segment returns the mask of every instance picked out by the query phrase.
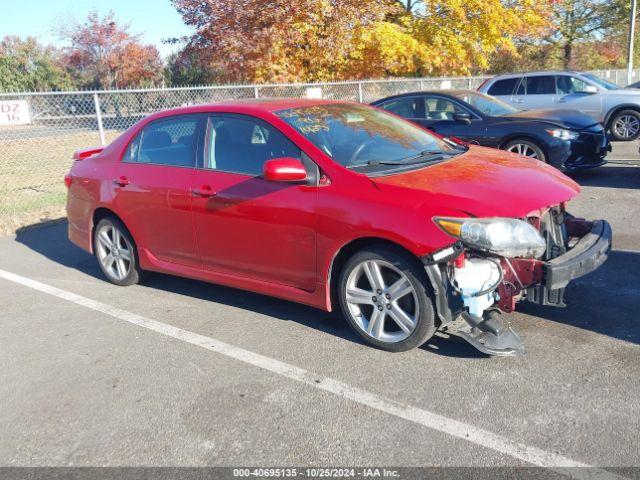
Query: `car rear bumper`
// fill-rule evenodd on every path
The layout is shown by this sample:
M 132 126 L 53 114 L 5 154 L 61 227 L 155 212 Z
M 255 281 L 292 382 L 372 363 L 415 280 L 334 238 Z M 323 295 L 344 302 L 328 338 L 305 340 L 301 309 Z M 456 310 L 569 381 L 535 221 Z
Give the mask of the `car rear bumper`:
M 574 247 L 564 254 L 546 262 L 543 267 L 545 289 L 554 290 L 565 287 L 571 280 L 581 277 L 599 268 L 606 260 L 611 247 L 612 237 L 612 231 L 609 223 L 604 220 L 594 221 L 590 232 L 581 238 Z

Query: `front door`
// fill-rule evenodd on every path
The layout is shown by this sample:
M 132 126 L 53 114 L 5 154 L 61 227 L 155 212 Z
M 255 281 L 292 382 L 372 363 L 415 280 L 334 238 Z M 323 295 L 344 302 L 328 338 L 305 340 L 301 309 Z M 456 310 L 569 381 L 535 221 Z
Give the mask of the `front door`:
M 129 145 L 122 159 L 116 166 L 113 173 L 114 206 L 131 232 L 139 248 L 143 248 L 159 260 L 191 266 L 200 266 L 193 227 L 191 209 L 191 184 L 195 169 L 198 141 L 204 130 L 206 117 L 190 116 L 177 116 L 151 122 Z
M 437 95 L 427 95 L 423 97 L 424 99 L 424 105 L 425 117 L 416 122 L 445 137 L 455 137 L 468 142 L 478 144 L 485 145 L 485 138 L 486 128 L 483 119 L 453 100 Z
M 205 269 L 291 286 L 311 291 L 316 286 L 316 205 L 317 187 L 313 185 L 270 182 L 262 178 L 263 164 L 269 159 L 281 157 L 303 158 L 301 151 L 279 131 L 269 124 L 251 116 L 224 114 L 209 117 L 202 168 L 197 170 L 192 184 L 195 230 L 201 258 Z

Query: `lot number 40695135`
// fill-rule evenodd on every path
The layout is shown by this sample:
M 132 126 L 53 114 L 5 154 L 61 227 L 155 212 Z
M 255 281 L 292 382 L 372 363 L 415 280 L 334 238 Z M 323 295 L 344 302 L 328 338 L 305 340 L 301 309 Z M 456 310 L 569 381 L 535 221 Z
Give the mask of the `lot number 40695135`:
M 9 101 L 0 101 L 0 125 L 23 125 L 31 123 L 31 119 L 28 102 L 24 100 L 13 100 Z

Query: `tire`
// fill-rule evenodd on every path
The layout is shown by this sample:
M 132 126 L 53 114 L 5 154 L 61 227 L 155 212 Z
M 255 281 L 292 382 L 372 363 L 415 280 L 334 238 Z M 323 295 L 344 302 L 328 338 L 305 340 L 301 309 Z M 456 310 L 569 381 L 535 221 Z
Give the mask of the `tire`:
M 501 147 L 501 149 L 539 160 L 543 162 L 547 162 L 547 158 L 541 147 L 535 142 L 531 140 L 523 138 L 518 138 L 511 140 Z
M 127 286 L 139 283 L 142 276 L 142 271 L 139 266 L 137 250 L 134 240 L 123 223 L 115 217 L 110 216 L 100 220 L 94 230 L 93 247 L 100 269 L 110 282 L 120 286 Z M 114 256 L 114 250 L 116 242 L 118 247 Z
M 633 110 L 623 110 L 613 115 L 608 126 L 610 132 L 613 139 L 619 141 L 631 141 L 637 139 L 640 135 L 640 112 Z
M 434 305 L 427 275 L 421 265 L 412 256 L 401 250 L 385 246 L 373 246 L 353 254 L 347 261 L 341 271 L 338 284 L 338 298 L 344 316 L 356 333 L 372 346 L 391 352 L 402 352 L 418 347 L 432 337 L 436 330 Z M 378 277 L 377 272 L 381 272 L 382 282 L 374 279 L 375 285 L 368 279 Z

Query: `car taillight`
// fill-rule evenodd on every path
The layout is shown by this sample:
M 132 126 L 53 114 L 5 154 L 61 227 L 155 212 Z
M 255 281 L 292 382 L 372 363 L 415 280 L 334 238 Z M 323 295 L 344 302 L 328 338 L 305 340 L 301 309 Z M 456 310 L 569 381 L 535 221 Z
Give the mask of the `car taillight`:
M 70 188 L 71 185 L 73 180 L 73 176 L 69 173 L 64 176 L 64 182 L 67 188 Z

